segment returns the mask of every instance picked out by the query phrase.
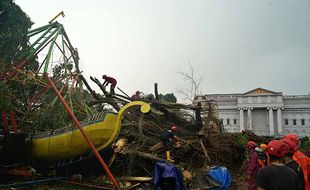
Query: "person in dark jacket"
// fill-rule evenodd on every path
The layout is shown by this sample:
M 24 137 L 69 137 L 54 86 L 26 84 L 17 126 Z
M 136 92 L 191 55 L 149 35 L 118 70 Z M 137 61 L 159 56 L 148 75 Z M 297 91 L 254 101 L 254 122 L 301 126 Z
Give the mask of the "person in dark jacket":
M 288 167 L 283 164 L 283 157 L 286 153 L 286 146 L 282 141 L 278 140 L 273 140 L 268 143 L 267 152 L 269 156 L 270 160 L 270 165 L 260 169 L 256 178 L 256 180 L 257 190 L 300 190 L 301 186 L 297 175 L 292 169 Z
M 166 156 L 168 161 L 171 161 L 170 150 L 171 150 L 173 141 L 177 141 L 176 140 L 174 135 L 177 129 L 177 127 L 172 125 L 171 130 L 167 130 L 162 132 L 159 137 L 164 146 L 164 147 L 166 151 Z
M 298 176 L 301 186 L 300 190 L 305 190 L 305 186 L 304 175 L 303 171 L 300 165 L 294 160 L 293 161 L 293 156 L 295 152 L 296 152 L 298 148 L 296 144 L 291 140 L 287 138 L 286 139 L 282 139 L 282 141 L 286 146 L 287 153 L 285 154 L 284 159 L 284 164 L 290 168 L 295 171 Z

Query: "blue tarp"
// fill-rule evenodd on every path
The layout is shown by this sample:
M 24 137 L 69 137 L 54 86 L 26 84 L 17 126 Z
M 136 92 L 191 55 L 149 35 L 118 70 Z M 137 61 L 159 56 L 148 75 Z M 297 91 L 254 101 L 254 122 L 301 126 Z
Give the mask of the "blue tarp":
M 220 166 L 214 166 L 216 167 L 212 167 L 209 171 L 208 174 L 218 182 L 221 186 L 217 188 L 213 189 L 216 190 L 227 190 L 231 183 L 231 176 L 227 168 L 223 166 L 219 167 Z
M 158 161 L 157 163 L 156 161 L 153 178 L 154 188 L 156 190 L 164 190 L 160 185 L 161 180 L 166 179 L 172 179 L 175 183 L 176 190 L 184 190 L 186 189 L 183 183 L 183 177 L 181 171 L 173 164 L 168 163 L 166 162 Z

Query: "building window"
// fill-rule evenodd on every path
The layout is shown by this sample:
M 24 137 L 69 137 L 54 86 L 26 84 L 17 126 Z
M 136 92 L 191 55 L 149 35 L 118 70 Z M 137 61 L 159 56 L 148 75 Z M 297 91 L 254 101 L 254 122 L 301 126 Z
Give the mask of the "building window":
M 234 119 L 234 124 L 237 124 L 237 119 Z
M 296 125 L 296 119 L 293 119 L 293 125 Z
M 305 125 L 305 119 L 301 119 L 301 125 Z
M 285 119 L 285 125 L 288 125 L 288 119 Z
M 227 119 L 227 125 L 231 124 L 230 123 L 230 119 Z

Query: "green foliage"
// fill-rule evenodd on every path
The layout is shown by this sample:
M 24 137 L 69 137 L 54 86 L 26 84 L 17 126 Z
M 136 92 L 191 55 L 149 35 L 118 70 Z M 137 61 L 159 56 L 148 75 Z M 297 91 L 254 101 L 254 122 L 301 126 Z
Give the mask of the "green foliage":
M 148 94 L 146 95 L 145 96 L 144 94 L 143 99 L 147 101 L 155 100 L 155 96 L 152 94 Z
M 232 133 L 234 137 L 234 140 L 236 144 L 242 147 L 246 147 L 248 140 L 249 140 L 247 135 L 242 133 Z
M 23 12 L 19 6 L 15 4 L 12 0 L 1 0 L 0 3 L 0 61 L 1 63 L 5 62 L 6 64 L 10 64 L 12 60 L 14 60 L 16 55 L 19 51 L 27 46 L 27 32 L 30 28 L 32 24 L 33 24 L 28 16 Z
M 300 148 L 301 150 L 309 152 L 310 150 L 310 141 L 309 137 L 305 137 L 301 139 L 300 142 Z
M 72 63 L 68 63 L 65 65 L 66 64 L 62 64 L 56 65 L 53 69 L 53 78 L 56 79 L 63 77 L 65 77 L 65 72 L 71 71 L 73 69 L 73 65 Z
M 0 83 L 0 110 L 3 111 L 8 111 L 10 110 L 12 105 L 11 106 L 10 96 L 11 98 L 11 93 L 7 87 L 2 83 Z
M 38 131 L 44 131 L 64 127 L 68 125 L 67 120 L 69 119 L 67 116 L 67 114 L 62 104 L 58 103 L 53 106 L 49 106 L 45 108 L 42 108 L 42 110 L 38 110 L 38 115 L 32 120 L 31 131 L 35 130 Z
M 54 129 L 66 126 L 72 123 L 72 119 L 68 115 L 63 105 L 59 100 L 53 90 L 44 91 L 43 86 L 38 85 L 40 80 L 45 81 L 45 79 L 38 76 L 34 79 L 34 74 L 37 70 L 39 66 L 36 57 L 32 57 L 22 69 L 23 74 L 19 74 L 5 86 L 0 83 L 0 109 L 5 111 L 13 109 L 14 112 L 19 120 L 19 127 L 24 131 L 44 131 L 50 129 Z M 29 55 L 29 46 L 27 37 L 27 33 L 32 24 L 31 20 L 13 0 L 0 0 L 0 73 L 8 68 L 12 68 L 13 63 L 17 64 Z M 68 86 L 62 95 L 66 94 L 66 100 L 80 121 L 92 113 L 92 109 L 86 106 L 86 101 L 91 101 L 91 95 L 86 91 L 80 93 L 80 89 L 71 90 Z M 66 74 L 73 69 L 73 64 L 69 62 L 66 65 L 62 64 L 56 66 L 53 71 L 52 78 L 55 81 L 60 78 L 67 78 Z M 56 84 L 58 90 L 67 85 L 65 80 Z M 67 94 L 70 89 L 70 95 Z M 38 96 L 33 96 L 38 94 Z
M 177 99 L 173 93 L 168 93 L 164 95 L 163 96 L 163 100 L 167 102 L 176 103 L 177 101 Z
M 163 94 L 159 94 L 159 96 L 158 94 L 159 100 L 167 102 L 176 103 L 177 101 L 177 99 L 173 93 L 168 93 L 164 95 Z
M 159 94 L 158 96 L 159 100 L 167 102 L 176 103 L 177 101 L 177 99 L 173 93 L 168 93 L 164 95 L 163 94 Z M 148 94 L 144 96 L 143 99 L 148 100 L 155 100 L 155 96 L 152 94 Z

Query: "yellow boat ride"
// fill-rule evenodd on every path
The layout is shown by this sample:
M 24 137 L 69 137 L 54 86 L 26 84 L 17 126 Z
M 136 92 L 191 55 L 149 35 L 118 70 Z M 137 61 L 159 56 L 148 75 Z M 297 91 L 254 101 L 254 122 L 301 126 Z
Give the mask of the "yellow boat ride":
M 56 130 L 37 134 L 33 136 L 28 142 L 27 145 L 29 153 L 34 160 L 38 160 L 51 161 L 61 160 L 69 158 L 76 156 L 82 155 L 90 151 L 90 149 L 86 141 L 79 130 L 76 126 L 70 126 L 62 128 Z M 121 128 L 121 121 L 124 114 L 128 108 L 135 106 L 140 106 L 140 111 L 143 113 L 147 113 L 150 109 L 150 105 L 144 102 L 140 101 L 134 101 L 129 103 L 122 107 L 118 113 L 99 113 L 95 114 L 91 117 L 81 122 L 81 125 L 98 151 L 102 150 L 107 147 L 113 144 L 117 138 Z

